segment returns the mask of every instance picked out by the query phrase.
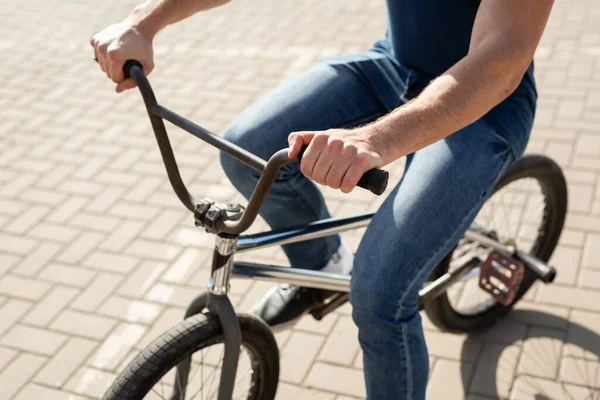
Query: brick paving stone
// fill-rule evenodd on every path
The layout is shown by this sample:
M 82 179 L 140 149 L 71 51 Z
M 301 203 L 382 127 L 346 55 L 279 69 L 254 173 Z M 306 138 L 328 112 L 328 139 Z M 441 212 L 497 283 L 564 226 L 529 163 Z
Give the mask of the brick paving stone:
M 302 400 L 306 399 L 315 400 L 336 400 L 340 398 L 330 393 L 325 393 L 314 390 L 308 389 L 293 385 L 282 382 L 278 386 L 277 393 L 275 399 L 278 400 Z
M 79 338 L 71 338 L 68 341 L 38 373 L 34 378 L 34 381 L 49 386 L 59 388 L 65 384 L 67 380 L 73 373 L 87 358 L 97 346 L 97 342 L 91 340 Z
M 549 304 L 554 304 L 584 309 L 599 312 L 600 310 L 600 292 L 582 288 L 565 287 L 556 285 L 546 285 L 540 286 L 537 298 L 538 301 Z
M 293 332 L 280 354 L 281 366 L 280 375 L 280 379 L 285 382 L 295 383 L 299 384 L 303 381 L 323 344 L 324 340 L 324 336 L 300 332 Z
M 583 256 L 583 267 L 597 268 L 600 269 L 600 234 L 588 234 L 585 242 Z
M 96 251 L 83 261 L 83 265 L 92 268 L 105 271 L 125 274 L 131 272 L 139 262 L 139 259 L 131 256 L 111 253 L 103 251 Z
M 365 397 L 366 393 L 362 371 L 346 367 L 332 365 L 319 362 L 316 362 L 311 369 L 306 381 L 308 386 L 314 388 L 322 389 L 361 398 Z
M 0 278 L 0 294 L 3 294 L 14 297 L 32 301 L 39 300 L 47 293 L 51 286 L 45 283 L 39 282 L 32 279 L 22 278 L 14 275 L 6 274 L 4 277 Z
M 14 360 L 0 375 L 0 399 L 9 399 L 23 386 L 28 382 L 46 360 L 46 358 L 31 354 L 24 353 L 17 356 Z
M 66 389 L 76 393 L 88 396 L 94 398 L 101 398 L 105 391 L 115 378 L 115 374 L 87 367 L 84 367 L 77 370 L 75 374 L 71 377 L 65 386 Z
M 32 275 L 36 275 L 40 269 L 46 265 L 62 248 L 62 246 L 52 243 L 44 243 L 38 246 L 24 258 L 22 260 L 12 271 L 17 274 L 30 276 Z
M 87 286 L 90 281 L 97 275 L 96 273 L 79 267 L 73 267 L 56 263 L 52 263 L 42 270 L 38 276 L 43 280 L 81 288 Z
M 0 308 L 0 335 L 1 335 L 16 323 L 19 321 L 22 316 L 26 314 L 28 310 L 32 307 L 32 303 L 25 301 L 17 299 L 10 299 L 3 303 Z
M 100 369 L 107 370 L 113 370 L 122 362 L 124 358 L 146 331 L 145 327 L 141 325 L 128 323 L 122 323 L 109 335 L 88 362 L 90 366 Z
M 357 354 L 359 349 L 358 336 L 358 329 L 350 317 L 343 317 L 338 319 L 337 323 L 329 335 L 317 358 L 318 360 L 343 365 L 351 365 Z
M 26 352 L 30 352 L 49 356 L 55 353 L 58 348 L 67 340 L 66 336 L 62 334 L 24 325 L 14 325 L 12 329 L 7 332 L 0 340 L 1 345 L 21 350 Z
M 200 293 L 200 289 L 164 284 L 160 283 L 153 286 L 144 298 L 147 300 L 163 304 L 174 305 L 184 308 L 186 308 L 191 301 Z
M 579 385 L 591 388 L 600 389 L 600 362 L 568 357 L 562 358 L 560 367 L 559 376 L 560 381 Z
M 19 353 L 15 350 L 3 347 L 0 347 L 0 373 L 4 368 L 4 367 L 10 363 L 16 356 Z
M 520 346 L 513 345 L 509 346 L 494 344 L 487 344 L 484 348 L 480 358 L 475 367 L 475 372 L 469 388 L 469 392 L 491 396 L 508 397 L 510 393 L 510 388 L 515 375 L 515 371 L 521 349 Z
M 171 267 L 167 271 L 162 278 L 163 281 L 177 283 L 183 283 L 189 280 L 190 276 L 200 267 L 206 266 L 211 261 L 209 261 L 212 256 L 211 252 L 190 248 L 183 251 L 173 263 Z
M 567 332 L 567 336 L 564 348 L 564 355 L 579 358 L 583 358 L 591 360 L 600 360 L 600 342 L 598 338 L 600 331 L 600 315 L 580 310 L 575 310 L 571 313 L 570 320 L 570 324 Z
M 567 285 L 575 285 L 581 257 L 581 252 L 580 248 L 575 248 L 563 246 L 556 249 L 552 256 L 550 263 L 557 271 L 555 282 Z
M 432 400 L 444 398 L 453 399 L 457 399 L 464 398 L 465 394 L 465 382 L 469 382 L 473 371 L 473 364 L 450 360 L 438 359 L 435 363 L 430 376 L 427 389 L 426 398 Z
M 463 335 L 459 335 L 439 332 L 425 331 L 425 338 L 427 343 L 429 355 L 436 356 L 457 360 L 463 359 L 466 362 L 474 362 L 477 358 L 482 346 L 481 342 L 477 340 L 470 340 Z M 468 346 L 464 344 L 468 340 Z
M 111 331 L 116 324 L 115 320 L 87 313 L 78 312 L 70 310 L 65 310 L 54 320 L 50 326 L 51 329 L 69 334 L 72 334 L 99 340 L 104 339 L 107 333 Z
M 40 301 L 32 309 L 23 319 L 23 322 L 33 325 L 44 326 L 48 324 L 79 292 L 77 288 L 72 288 L 56 286 Z
M 562 351 L 563 340 L 565 335 L 564 332 L 552 330 L 544 328 L 533 328 L 528 332 L 528 337 L 524 342 L 522 351 L 517 369 L 517 374 L 531 375 L 549 379 L 556 379 Z
M 85 398 L 80 396 L 53 389 L 35 384 L 28 384 L 18 393 L 14 400 L 28 400 L 33 399 L 56 400 L 85 400 Z
M 27 254 L 35 245 L 36 241 L 12 235 L 2 233 L 0 236 L 0 251 L 5 251 L 11 253 L 23 254 Z
M 79 263 L 89 252 L 93 250 L 104 237 L 104 235 L 93 232 L 84 232 L 61 253 L 57 258 L 58 261 L 69 263 Z
M 74 300 L 70 306 L 71 308 L 84 311 L 93 311 L 97 309 L 107 297 L 109 297 L 111 294 L 122 281 L 124 279 L 120 276 L 115 274 L 102 273 L 95 276 L 91 284 Z
M 177 257 L 180 252 L 180 248 L 179 247 L 159 242 L 149 241 L 138 239 L 133 242 L 125 251 L 126 253 L 142 257 L 161 260 L 162 261 L 172 261 Z
M 132 297 L 141 297 L 146 293 L 148 289 L 152 287 L 164 270 L 166 269 L 167 265 L 163 263 L 151 261 L 145 261 L 135 269 L 117 290 L 117 293 Z
M 598 393 L 592 389 L 560 382 L 556 381 L 527 376 L 518 376 L 515 381 L 510 400 L 517 400 L 538 398 L 561 399 L 575 399 L 598 400 Z
M 114 252 L 120 252 L 128 245 L 130 241 L 137 237 L 140 232 L 144 227 L 145 223 L 138 221 L 127 221 L 123 223 L 107 237 L 105 241 L 99 245 L 99 248 Z
M 111 297 L 99 308 L 98 313 L 104 315 L 119 319 L 125 320 L 129 322 L 136 322 L 146 324 L 152 323 L 162 311 L 162 307 L 152 303 L 136 300 L 131 300 L 114 296 L 116 297 Z

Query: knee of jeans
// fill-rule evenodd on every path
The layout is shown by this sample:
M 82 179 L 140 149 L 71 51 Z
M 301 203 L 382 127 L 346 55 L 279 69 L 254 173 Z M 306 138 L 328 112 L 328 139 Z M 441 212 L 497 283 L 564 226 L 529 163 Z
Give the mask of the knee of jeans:
M 387 291 L 377 284 L 377 280 L 365 278 L 361 279 L 353 275 L 350 296 L 350 301 L 352 305 L 352 316 L 355 323 L 360 329 L 364 328 L 369 329 L 376 324 L 386 323 L 387 324 L 395 322 L 397 310 L 398 309 L 396 300 L 401 293 L 397 291 L 393 292 Z
M 232 183 L 237 186 L 237 182 L 244 182 L 251 178 L 256 178 L 257 180 L 259 174 L 250 167 L 231 156 L 221 151 L 219 154 L 220 163 L 225 173 Z M 241 125 L 234 122 L 225 132 L 223 137 L 230 142 L 254 154 L 257 154 L 257 149 L 253 144 L 251 138 L 253 134 L 252 130 L 243 128 Z

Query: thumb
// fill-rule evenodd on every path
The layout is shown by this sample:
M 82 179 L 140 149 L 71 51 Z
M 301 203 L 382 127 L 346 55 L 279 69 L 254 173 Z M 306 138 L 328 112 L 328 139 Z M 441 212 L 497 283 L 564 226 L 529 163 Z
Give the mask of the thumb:
M 136 87 L 136 84 L 133 78 L 127 78 L 123 80 L 116 86 L 116 89 L 115 89 L 117 93 L 120 93 L 126 90 Z
M 289 149 L 288 156 L 290 158 L 294 158 L 299 155 L 303 145 L 308 145 L 312 140 L 314 136 L 314 132 L 294 132 L 288 136 Z

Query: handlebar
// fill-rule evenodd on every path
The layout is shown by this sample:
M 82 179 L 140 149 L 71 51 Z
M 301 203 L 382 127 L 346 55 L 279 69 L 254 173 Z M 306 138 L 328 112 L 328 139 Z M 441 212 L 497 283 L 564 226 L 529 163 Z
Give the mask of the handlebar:
M 283 149 L 277 152 L 267 161 L 180 116 L 172 111 L 158 104 L 149 82 L 143 71 L 142 65 L 138 61 L 128 60 L 124 65 L 123 69 L 125 76 L 134 79 L 140 91 L 146 107 L 169 179 L 174 190 L 180 200 L 190 211 L 194 212 L 196 201 L 187 189 L 182 180 L 165 127 L 163 118 L 247 165 L 261 172 L 260 178 L 248 202 L 246 209 L 238 221 L 221 221 L 217 227 L 220 232 L 232 234 L 239 234 L 249 228 L 254 221 L 280 169 L 287 163 L 300 161 L 299 157 L 291 159 L 287 156 L 289 149 Z M 386 189 L 389 175 L 387 171 L 377 169 L 373 169 L 366 172 L 359 181 L 358 186 L 367 189 L 377 195 L 382 194 Z

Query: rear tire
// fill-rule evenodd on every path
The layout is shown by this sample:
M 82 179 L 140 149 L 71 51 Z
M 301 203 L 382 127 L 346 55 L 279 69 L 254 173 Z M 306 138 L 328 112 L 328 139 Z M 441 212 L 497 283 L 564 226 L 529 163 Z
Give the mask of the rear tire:
M 185 358 L 205 349 L 223 342 L 223 331 L 218 317 L 210 313 L 194 315 L 183 321 L 163 334 L 137 355 L 119 375 L 104 395 L 103 400 L 125 400 L 158 399 L 181 400 L 171 398 L 171 391 L 165 389 L 162 378 Z M 234 398 L 242 398 L 252 400 L 274 400 L 277 387 L 279 374 L 279 356 L 277 344 L 269 327 L 256 317 L 248 315 L 238 315 L 242 338 L 242 345 L 249 355 L 252 370 L 251 381 L 247 394 L 241 397 L 235 395 L 235 389 L 238 385 L 234 388 Z M 212 396 L 212 381 L 208 396 L 196 396 L 193 391 L 188 391 L 186 398 L 216 399 L 217 392 Z M 166 384 L 172 383 L 174 379 L 165 379 Z M 238 365 L 238 377 L 243 372 Z M 193 381 L 198 375 L 196 374 L 189 379 Z M 217 377 L 217 389 L 220 370 Z
M 530 253 L 545 262 L 549 260 L 558 242 L 563 227 L 567 209 L 567 189 L 564 176 L 559 166 L 548 157 L 540 155 L 527 155 L 513 163 L 500 178 L 487 202 L 491 200 L 495 194 L 508 185 L 518 180 L 528 178 L 533 179 L 538 183 L 545 198 L 543 214 L 543 224 L 540 228 Z M 506 306 L 496 303 L 481 312 L 467 315 L 458 311 L 446 292 L 434 299 L 424 303 L 424 310 L 434 325 L 445 331 L 461 333 L 475 331 L 487 328 L 510 311 L 513 305 L 525 295 L 535 281 L 535 276 L 526 269 L 523 280 L 518 289 L 515 299 L 512 304 Z M 448 272 L 456 247 L 430 274 L 428 281 L 433 281 Z M 520 243 L 516 243 L 518 249 Z M 530 249 L 521 249 L 527 251 Z

